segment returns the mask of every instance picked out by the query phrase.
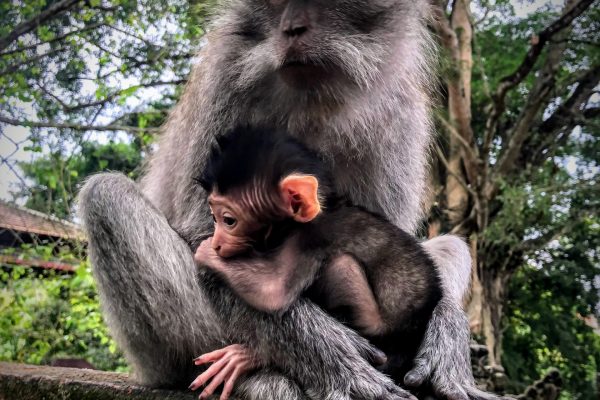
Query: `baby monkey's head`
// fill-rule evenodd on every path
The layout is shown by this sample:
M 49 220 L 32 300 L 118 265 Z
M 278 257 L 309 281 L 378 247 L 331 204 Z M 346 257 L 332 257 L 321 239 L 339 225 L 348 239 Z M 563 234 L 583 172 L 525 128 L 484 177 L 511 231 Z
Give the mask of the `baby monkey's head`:
M 318 156 L 286 133 L 260 128 L 239 127 L 217 138 L 203 172 L 197 180 L 208 193 L 208 201 L 215 224 L 212 246 L 220 257 L 231 257 L 244 253 L 268 240 L 273 233 L 274 226 L 283 222 L 306 223 L 316 218 L 323 209 L 324 201 L 332 195 L 327 172 Z

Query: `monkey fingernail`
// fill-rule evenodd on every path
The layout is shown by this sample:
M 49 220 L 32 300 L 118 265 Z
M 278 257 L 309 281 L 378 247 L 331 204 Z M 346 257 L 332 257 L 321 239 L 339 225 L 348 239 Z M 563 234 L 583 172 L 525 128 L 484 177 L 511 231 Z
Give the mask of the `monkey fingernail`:
M 413 387 L 419 386 L 422 382 L 422 378 L 416 373 L 414 372 L 410 372 L 405 375 L 404 379 L 404 383 L 406 386 Z
M 376 366 L 385 364 L 387 361 L 387 357 L 385 353 L 384 352 L 377 349 L 374 353 L 373 357 L 373 361 Z

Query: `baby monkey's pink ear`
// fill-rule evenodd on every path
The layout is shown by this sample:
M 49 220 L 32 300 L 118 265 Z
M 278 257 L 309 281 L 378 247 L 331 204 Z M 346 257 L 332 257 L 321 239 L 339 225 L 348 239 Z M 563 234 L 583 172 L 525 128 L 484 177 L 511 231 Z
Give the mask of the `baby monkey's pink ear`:
M 321 209 L 318 197 L 318 181 L 316 177 L 309 175 L 293 174 L 282 179 L 279 185 L 285 207 L 288 211 L 290 216 L 295 220 L 302 223 L 308 222 L 312 220 L 320 213 Z

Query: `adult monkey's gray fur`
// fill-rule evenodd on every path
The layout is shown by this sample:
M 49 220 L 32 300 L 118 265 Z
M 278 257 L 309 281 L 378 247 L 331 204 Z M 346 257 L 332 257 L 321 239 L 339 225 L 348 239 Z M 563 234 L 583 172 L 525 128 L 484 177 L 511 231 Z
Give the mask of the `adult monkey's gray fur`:
M 430 43 L 424 22 L 426 7 L 424 0 L 347 0 L 343 1 L 279 0 L 240 0 L 224 2 L 182 99 L 169 118 L 164 135 L 139 187 L 119 174 L 104 174 L 91 177 L 80 193 L 81 216 L 89 237 L 89 250 L 107 322 L 142 384 L 186 386 L 195 374 L 192 357 L 231 343 L 248 343 L 271 368 L 260 371 L 240 383 L 236 394 L 247 399 L 394 399 L 402 397 L 392 382 L 368 364 L 375 351 L 360 337 L 303 299 L 281 318 L 254 312 L 224 288 L 211 284 L 208 276 L 197 278 L 191 251 L 212 228 L 202 190 L 193 180 L 202 167 L 214 137 L 240 123 L 281 126 L 328 157 L 332 163 L 339 192 L 349 196 L 353 202 L 381 213 L 406 231 L 414 231 L 420 218 L 426 173 L 427 149 L 431 134 L 428 88 Z M 469 362 L 469 330 L 460 302 L 470 279 L 470 259 L 464 242 L 448 236 L 429 241 L 424 245 L 441 266 L 445 297 L 435 311 L 414 369 L 405 379 L 414 385 L 429 379 L 438 394 L 457 399 L 486 396 L 475 389 Z M 303 79 L 283 78 L 280 70 L 285 62 L 300 63 L 322 66 L 325 80 L 308 91 L 298 87 Z

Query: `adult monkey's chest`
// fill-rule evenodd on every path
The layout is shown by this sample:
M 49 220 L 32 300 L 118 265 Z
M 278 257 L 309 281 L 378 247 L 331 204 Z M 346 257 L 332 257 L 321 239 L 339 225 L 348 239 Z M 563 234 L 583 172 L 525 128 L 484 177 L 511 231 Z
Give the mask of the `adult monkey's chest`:
M 306 143 L 308 147 L 320 154 L 328 167 L 332 172 L 336 192 L 350 200 L 354 204 L 363 206 L 373 211 L 381 212 L 375 193 L 374 186 L 378 180 L 377 176 L 378 154 L 374 150 L 374 145 L 360 142 L 360 131 L 345 132 L 337 131 L 326 125 L 289 133 Z
M 374 188 L 374 183 L 380 181 L 377 173 L 382 164 L 377 144 L 372 142 L 373 132 L 377 132 L 380 127 L 376 126 L 369 126 L 369 132 L 365 132 L 364 124 L 343 106 L 338 107 L 326 113 L 302 109 L 284 109 L 279 117 L 259 102 L 248 106 L 248 111 L 243 114 L 249 117 L 249 124 L 257 126 L 273 126 L 294 136 L 320 155 L 333 173 L 334 183 L 337 193 L 347 198 L 354 204 L 363 206 L 373 211 L 381 212 L 380 200 L 376 196 L 378 188 Z

